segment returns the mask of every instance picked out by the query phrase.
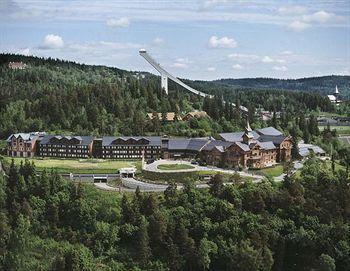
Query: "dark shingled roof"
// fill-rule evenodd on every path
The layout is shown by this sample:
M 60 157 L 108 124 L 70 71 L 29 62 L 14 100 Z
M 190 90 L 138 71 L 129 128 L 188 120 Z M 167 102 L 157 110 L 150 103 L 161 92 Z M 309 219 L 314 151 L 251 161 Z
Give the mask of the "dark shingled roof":
M 272 141 L 263 142 L 259 142 L 258 140 L 257 144 L 263 149 L 268 150 L 272 150 L 276 148 L 276 147 L 273 143 Z
M 208 140 L 206 139 L 197 139 L 193 138 L 192 140 L 191 138 L 187 147 L 187 150 L 200 151 L 204 145 L 208 143 Z
M 242 149 L 242 150 L 248 152 L 246 151 L 250 151 L 250 147 L 246 144 L 241 142 L 236 142 L 234 143 Z
M 202 149 L 202 150 L 206 150 L 209 151 L 216 147 L 220 146 L 226 148 L 227 148 L 233 144 L 234 143 L 230 142 L 219 140 L 213 140 L 209 142 L 207 142 L 209 143 L 205 145 Z
M 283 135 L 277 136 L 273 136 L 263 135 L 261 136 L 260 136 L 258 140 L 261 142 L 265 142 L 272 141 L 274 145 L 279 145 L 283 142 L 286 137 Z
M 49 135 L 45 135 L 40 142 L 40 145 L 53 144 L 49 142 L 51 141 L 50 140 L 55 137 L 61 139 L 59 138 L 64 138 L 71 139 L 75 138 L 79 140 L 81 140 L 82 141 L 78 144 L 76 145 L 87 145 L 91 144 L 93 140 L 93 136 L 65 136 Z
M 169 140 L 168 149 L 171 150 L 183 150 L 196 151 L 200 151 L 205 144 L 207 144 L 208 140 L 206 139 L 192 138 L 170 138 Z
M 132 138 L 136 140 L 145 139 L 149 141 L 149 144 L 146 145 L 152 146 L 161 146 L 161 137 L 157 136 L 148 136 L 150 137 L 142 136 L 124 136 L 116 137 L 106 136 L 102 138 L 102 146 L 107 146 L 111 145 L 113 141 L 119 138 L 123 139 L 125 141 Z M 137 144 L 133 144 L 133 146 L 137 146 Z M 139 144 L 141 145 L 145 145 L 146 144 Z
M 226 141 L 233 142 L 239 142 L 243 140 L 243 138 L 244 132 L 237 132 L 233 133 L 221 133 L 219 134 L 222 139 Z M 257 139 L 259 138 L 259 134 L 254 131 L 252 131 L 253 139 Z
M 273 127 L 265 127 L 267 128 L 257 129 L 257 133 L 259 133 L 261 135 L 275 136 L 279 136 L 283 135 L 283 133 Z

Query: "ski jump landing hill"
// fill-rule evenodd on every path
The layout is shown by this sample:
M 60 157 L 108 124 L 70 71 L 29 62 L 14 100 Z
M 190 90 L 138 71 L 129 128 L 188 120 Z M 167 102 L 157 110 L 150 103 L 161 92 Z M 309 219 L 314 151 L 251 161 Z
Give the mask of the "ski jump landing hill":
M 168 78 L 170 79 L 184 88 L 194 94 L 198 95 L 202 97 L 208 97 L 212 98 L 215 96 L 208 94 L 204 93 L 193 88 L 184 83 L 176 77 L 171 74 L 162 67 L 149 55 L 145 49 L 139 49 L 139 54 L 150 64 L 160 73 L 161 77 L 161 86 L 168 95 Z M 244 112 L 248 112 L 247 108 L 243 106 L 240 106 L 240 109 Z M 233 107 L 234 106 L 236 105 L 232 103 Z

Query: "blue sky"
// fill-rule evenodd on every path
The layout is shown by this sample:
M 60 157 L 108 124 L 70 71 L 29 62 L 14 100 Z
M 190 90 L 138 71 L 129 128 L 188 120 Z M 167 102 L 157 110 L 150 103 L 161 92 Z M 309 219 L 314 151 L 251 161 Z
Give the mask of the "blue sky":
M 139 48 L 146 48 L 154 58 L 175 75 L 184 78 L 210 80 L 220 78 L 267 77 L 286 78 L 294 78 L 335 74 L 350 75 L 350 0 L 324 0 L 288 1 L 259 0 L 254 1 L 236 0 L 107 0 L 0 0 L 0 51 L 66 59 L 89 64 L 101 64 L 131 70 L 142 70 L 156 73 L 138 54 Z

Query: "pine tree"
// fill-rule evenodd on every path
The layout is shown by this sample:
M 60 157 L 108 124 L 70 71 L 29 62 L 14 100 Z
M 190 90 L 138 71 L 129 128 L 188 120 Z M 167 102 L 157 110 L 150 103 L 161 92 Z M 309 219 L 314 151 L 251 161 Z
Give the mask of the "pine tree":
M 136 256 L 137 261 L 144 265 L 147 263 L 151 255 L 151 250 L 149 244 L 148 228 L 147 221 L 144 216 L 141 216 L 138 222 L 138 230 L 136 234 L 135 242 L 135 246 Z

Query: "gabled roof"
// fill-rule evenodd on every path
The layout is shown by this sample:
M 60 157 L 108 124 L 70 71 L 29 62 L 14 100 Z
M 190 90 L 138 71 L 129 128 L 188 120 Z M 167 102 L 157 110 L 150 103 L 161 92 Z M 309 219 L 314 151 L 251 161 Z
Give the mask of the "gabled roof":
M 127 136 L 116 137 L 108 136 L 104 136 L 102 139 L 102 146 L 108 146 L 113 144 L 111 143 L 119 138 L 123 140 L 123 141 L 127 141 L 129 139 L 135 139 L 133 140 L 138 141 L 141 139 L 146 139 L 150 143 L 146 145 L 154 146 L 160 146 L 161 144 L 161 138 L 158 136 L 152 136 L 148 137 L 142 136 L 131 136 L 127 137 Z M 139 144 L 141 145 L 145 145 L 146 144 Z M 136 145 L 138 144 L 133 144 Z
M 55 138 L 59 140 L 66 139 L 69 141 L 73 139 L 77 139 L 79 142 L 79 144 L 73 144 L 76 145 L 81 145 L 83 146 L 91 144 L 91 143 L 93 140 L 93 136 L 70 136 L 52 135 L 45 135 L 40 142 L 40 145 L 52 144 L 51 141 L 54 137 Z
M 189 142 L 187 148 L 188 150 L 199 151 L 204 147 L 204 145 L 208 143 L 208 139 L 201 139 L 191 138 Z
M 189 143 L 190 139 L 184 138 L 170 138 L 168 144 L 168 149 L 171 150 L 186 150 Z
M 298 146 L 298 151 L 300 156 L 305 157 L 309 155 L 311 150 L 313 152 L 316 154 L 325 154 L 325 151 L 320 147 L 316 145 L 310 144 L 299 143 Z
M 220 147 L 219 146 L 225 149 L 232 145 L 234 143 L 225 141 L 219 140 L 212 140 L 208 142 L 202 149 L 203 150 L 209 151 L 216 147 Z
M 244 132 L 236 132 L 232 133 L 221 133 L 219 134 L 222 139 L 229 142 L 241 142 L 243 139 Z M 254 131 L 252 131 L 251 134 L 253 135 L 253 139 L 257 139 L 259 138 L 259 134 Z
M 239 147 L 244 151 L 246 151 L 244 152 L 250 151 L 250 147 L 246 144 L 241 142 L 235 142 L 235 144 Z
M 16 139 L 21 138 L 25 141 L 30 141 L 39 137 L 40 136 L 30 133 L 15 133 L 17 134 L 13 134 L 8 137 L 6 141 L 9 142 L 12 140 L 12 137 L 15 137 Z
M 208 139 L 188 138 L 171 138 L 169 139 L 168 148 L 170 150 L 184 150 L 195 151 L 199 151 L 208 143 Z
M 275 136 L 279 136 L 284 134 L 283 133 L 273 127 L 265 127 L 267 128 L 257 129 L 257 133 L 261 135 Z
M 287 138 L 284 135 L 276 136 L 263 135 L 261 136 L 260 136 L 258 140 L 261 142 L 267 142 L 272 141 L 274 145 L 279 145 Z
M 272 150 L 276 148 L 276 147 L 273 143 L 272 141 L 263 142 L 259 142 L 259 140 L 257 143 L 262 149 L 267 150 Z
M 215 149 L 222 153 L 226 151 L 225 150 L 224 146 L 216 146 L 212 149 Z

